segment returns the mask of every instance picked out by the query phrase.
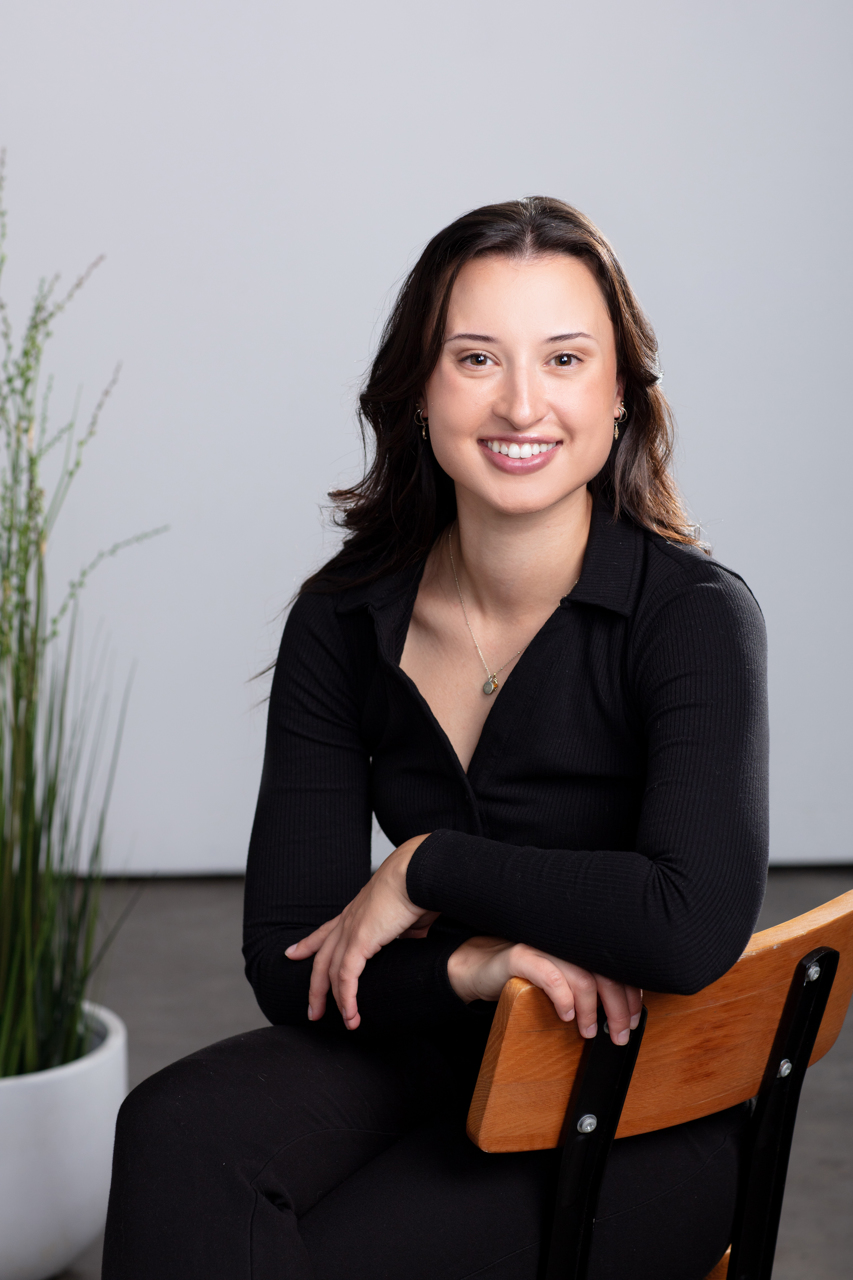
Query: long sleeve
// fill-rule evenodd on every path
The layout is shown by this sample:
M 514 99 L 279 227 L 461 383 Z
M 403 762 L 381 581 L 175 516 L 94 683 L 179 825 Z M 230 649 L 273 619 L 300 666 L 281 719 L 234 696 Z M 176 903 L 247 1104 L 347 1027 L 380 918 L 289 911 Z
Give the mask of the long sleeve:
M 311 961 L 292 962 L 283 954 L 286 947 L 341 911 L 370 876 L 370 757 L 361 723 L 365 676 L 358 663 L 358 649 L 346 644 L 330 597 L 306 595 L 296 601 L 285 627 L 271 691 L 263 771 L 247 866 L 244 926 L 246 971 L 263 1013 L 274 1023 L 305 1022 Z M 359 1007 L 370 1026 L 420 1024 L 465 1012 L 447 979 L 447 958 L 467 933 L 443 922 L 424 939 L 393 942 L 369 962 L 360 982 Z M 328 1020 L 337 1018 L 330 998 Z
M 763 619 L 752 596 L 735 574 L 700 564 L 650 585 L 632 622 L 623 671 L 626 703 L 637 722 L 646 757 L 645 781 L 634 847 L 611 850 L 521 846 L 455 830 L 436 830 L 417 850 L 408 869 L 408 894 L 421 908 L 448 912 L 478 931 L 522 941 L 606 975 L 650 989 L 690 993 L 716 979 L 738 958 L 753 928 L 764 890 L 768 839 L 766 663 Z

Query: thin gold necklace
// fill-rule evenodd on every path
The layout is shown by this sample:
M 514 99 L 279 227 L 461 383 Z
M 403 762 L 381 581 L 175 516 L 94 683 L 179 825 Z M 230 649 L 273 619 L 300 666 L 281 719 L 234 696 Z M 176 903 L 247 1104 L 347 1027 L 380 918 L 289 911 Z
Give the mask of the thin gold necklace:
M 491 696 L 498 688 L 497 676 L 512 662 L 525 651 L 528 646 L 524 646 L 520 649 L 498 669 L 491 672 L 471 627 L 455 567 L 452 550 L 452 525 L 448 531 L 448 546 L 450 561 L 458 596 L 466 625 L 484 668 L 487 678 L 482 687 L 482 692 L 487 696 Z M 576 579 L 566 594 L 571 592 L 580 580 Z
M 485 671 L 487 678 L 482 687 L 482 692 L 489 697 L 498 689 L 498 682 L 497 677 L 503 669 L 523 652 L 527 646 L 525 645 L 499 668 L 491 672 L 471 627 L 455 567 L 452 550 L 452 525 L 448 532 L 448 545 L 451 565 L 458 595 L 466 624 Z

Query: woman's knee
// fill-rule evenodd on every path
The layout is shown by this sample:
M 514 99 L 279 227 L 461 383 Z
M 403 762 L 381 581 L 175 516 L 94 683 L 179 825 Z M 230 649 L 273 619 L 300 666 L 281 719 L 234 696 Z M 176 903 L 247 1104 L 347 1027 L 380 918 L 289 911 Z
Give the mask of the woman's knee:
M 209 1158 L 259 1143 L 264 1147 L 295 1140 L 318 1128 L 399 1129 L 408 1127 L 410 1105 L 398 1065 L 390 1061 L 387 1053 L 339 1036 L 318 1033 L 312 1028 L 268 1027 L 210 1045 L 152 1075 L 133 1090 L 121 1108 L 117 1129 L 117 1148 L 168 1150 L 173 1159 L 189 1147 L 196 1159 L 202 1152 Z
M 210 1156 L 231 1144 L 247 1122 L 244 1112 L 253 1090 L 247 1084 L 255 1075 L 259 1047 L 257 1033 L 247 1033 L 209 1046 L 171 1064 L 144 1080 L 126 1098 L 119 1112 L 116 1134 L 117 1151 L 124 1146 L 138 1154 L 153 1149 L 168 1150 L 172 1158 L 177 1157 L 182 1149 L 191 1149 L 195 1156 L 203 1152 Z
M 185 1144 L 207 1143 L 218 1127 L 212 1122 L 217 1103 L 215 1094 L 211 1093 L 203 1066 L 187 1058 L 168 1066 L 140 1083 L 125 1099 L 118 1114 L 116 1129 L 116 1150 L 128 1149 L 138 1158 L 153 1148 L 178 1148 Z

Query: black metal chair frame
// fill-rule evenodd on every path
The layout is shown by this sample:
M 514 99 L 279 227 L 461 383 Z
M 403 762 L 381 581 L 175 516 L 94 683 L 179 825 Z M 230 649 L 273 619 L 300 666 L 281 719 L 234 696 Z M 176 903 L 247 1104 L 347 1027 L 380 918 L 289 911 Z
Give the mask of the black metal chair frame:
M 797 963 L 745 1139 L 727 1280 L 771 1280 L 788 1165 L 801 1088 L 838 966 L 839 952 L 822 946 L 810 952 Z M 551 1238 L 545 1274 L 547 1280 L 586 1280 L 597 1205 L 609 1150 L 615 1135 L 642 1042 L 647 1014 L 644 1007 L 639 1024 L 625 1047 L 615 1046 L 608 1036 L 603 1011 L 599 1009 L 599 1034 L 586 1044 L 567 1109 L 563 1132 L 564 1148 L 558 1176 Z

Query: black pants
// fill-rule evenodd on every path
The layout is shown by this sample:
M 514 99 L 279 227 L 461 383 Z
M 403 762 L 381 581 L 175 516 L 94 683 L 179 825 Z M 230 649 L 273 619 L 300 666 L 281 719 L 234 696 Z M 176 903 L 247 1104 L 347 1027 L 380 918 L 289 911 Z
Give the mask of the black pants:
M 420 1035 L 384 1040 L 317 1027 L 270 1027 L 224 1041 L 177 1062 L 144 1082 L 127 1098 L 119 1117 L 102 1280 L 469 1280 L 536 1280 L 559 1152 L 485 1155 L 465 1137 L 465 1116 L 481 1045 L 452 1044 Z M 739 1143 L 747 1112 L 739 1107 L 698 1122 L 613 1144 L 593 1238 L 592 1280 L 702 1280 L 728 1246 L 735 1197 Z

